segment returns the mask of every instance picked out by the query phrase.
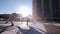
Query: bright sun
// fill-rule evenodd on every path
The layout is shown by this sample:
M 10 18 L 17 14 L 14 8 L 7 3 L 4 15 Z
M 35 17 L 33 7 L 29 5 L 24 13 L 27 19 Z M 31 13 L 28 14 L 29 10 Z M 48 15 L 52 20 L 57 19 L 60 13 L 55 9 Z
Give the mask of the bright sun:
M 32 14 L 31 8 L 30 10 L 28 7 L 21 7 L 19 11 L 19 13 L 23 15 L 23 17 L 25 17 L 31 14 Z

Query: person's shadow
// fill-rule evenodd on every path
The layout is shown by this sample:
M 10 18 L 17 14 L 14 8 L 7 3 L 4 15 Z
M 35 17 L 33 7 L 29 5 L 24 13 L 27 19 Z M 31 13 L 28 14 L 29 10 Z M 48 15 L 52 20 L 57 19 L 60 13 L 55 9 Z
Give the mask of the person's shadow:
M 29 25 L 30 29 L 28 30 L 23 29 L 19 27 L 18 27 L 20 32 L 22 32 L 24 34 L 44 34 L 36 30 L 30 26 Z

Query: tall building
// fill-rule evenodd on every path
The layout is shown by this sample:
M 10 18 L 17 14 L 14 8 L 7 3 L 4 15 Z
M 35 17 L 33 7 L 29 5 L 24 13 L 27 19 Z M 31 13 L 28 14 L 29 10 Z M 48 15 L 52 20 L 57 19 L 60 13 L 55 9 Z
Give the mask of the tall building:
M 33 12 L 32 12 L 35 19 L 36 17 L 37 22 L 39 19 L 39 21 L 42 20 L 49 20 L 53 21 L 58 20 L 60 19 L 60 9 L 59 11 L 60 5 L 60 0 L 33 0 Z

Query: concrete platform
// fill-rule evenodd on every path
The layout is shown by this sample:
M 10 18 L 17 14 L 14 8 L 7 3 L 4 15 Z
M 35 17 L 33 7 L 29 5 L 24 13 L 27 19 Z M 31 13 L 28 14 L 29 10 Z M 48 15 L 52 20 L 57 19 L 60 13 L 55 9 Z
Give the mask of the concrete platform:
M 14 26 L 12 27 L 6 28 L 8 29 L 1 34 L 9 34 L 7 33 L 13 34 L 17 34 L 15 33 L 19 32 L 19 34 L 48 34 L 46 33 L 53 34 L 60 34 L 60 28 L 59 24 L 53 23 L 44 23 L 32 22 L 28 22 L 28 24 L 27 26 L 27 22 L 14 22 Z M 9 26 L 9 24 L 5 24 L 5 26 Z M 19 26 L 19 28 L 15 27 L 18 26 Z M 1 23 L 1 25 L 2 25 L 2 24 Z M 4 25 L 4 24 L 3 23 L 3 25 Z

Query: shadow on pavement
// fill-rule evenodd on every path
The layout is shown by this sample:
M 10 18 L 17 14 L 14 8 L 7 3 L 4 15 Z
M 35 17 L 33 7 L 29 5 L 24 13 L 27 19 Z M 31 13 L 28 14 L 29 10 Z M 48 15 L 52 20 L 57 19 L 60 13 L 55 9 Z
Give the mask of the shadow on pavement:
M 28 30 L 22 29 L 19 27 L 18 27 L 20 32 L 22 32 L 24 34 L 42 34 L 42 33 L 29 26 L 31 28 Z

